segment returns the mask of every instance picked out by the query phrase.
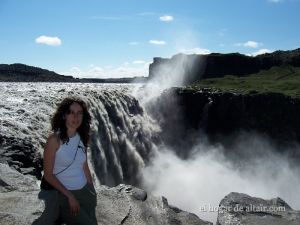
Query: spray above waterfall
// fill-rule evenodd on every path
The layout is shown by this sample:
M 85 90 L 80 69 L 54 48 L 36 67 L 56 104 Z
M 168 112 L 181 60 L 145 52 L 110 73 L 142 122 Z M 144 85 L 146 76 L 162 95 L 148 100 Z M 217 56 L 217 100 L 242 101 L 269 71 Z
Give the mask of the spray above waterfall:
M 153 62 L 149 67 L 149 73 L 148 82 L 144 85 L 143 89 L 138 92 L 136 96 L 142 104 L 146 103 L 160 96 L 161 93 L 165 90 L 172 87 L 180 87 L 194 81 L 200 77 L 203 72 L 205 68 L 206 62 L 206 58 L 201 55 L 191 54 L 193 55 L 178 54 L 169 59 L 159 58 L 154 58 Z

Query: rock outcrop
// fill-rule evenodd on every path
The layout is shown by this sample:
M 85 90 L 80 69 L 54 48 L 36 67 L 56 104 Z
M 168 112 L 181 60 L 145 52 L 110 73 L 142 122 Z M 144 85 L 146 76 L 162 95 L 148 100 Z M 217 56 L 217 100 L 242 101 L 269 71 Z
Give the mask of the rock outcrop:
M 300 66 L 300 48 L 290 51 L 274 51 L 276 52 L 255 56 L 257 57 L 248 56 L 237 53 L 224 54 L 214 53 L 207 55 L 192 55 L 178 54 L 169 59 L 157 57 L 153 59 L 153 63 L 149 67 L 149 81 L 156 77 L 159 81 L 164 79 L 160 76 L 169 76 L 170 80 L 176 74 L 180 73 L 182 84 L 185 85 L 204 78 L 222 77 L 225 75 L 231 75 L 242 76 L 254 73 L 271 68 L 271 67 L 286 64 L 298 67 Z
M 42 163 L 41 155 L 36 146 L 28 140 L 17 137 L 7 136 L 0 131 L 0 163 L 8 163 L 9 166 L 14 168 L 23 174 L 29 174 L 34 176 L 41 179 Z M 5 121 L 3 121 L 3 127 L 6 126 Z
M 213 140 L 221 136 L 229 136 L 242 131 L 255 131 L 259 133 L 267 135 L 275 140 L 278 144 L 283 143 L 291 143 L 294 141 L 300 141 L 300 119 L 299 115 L 300 107 L 300 100 L 295 98 L 288 97 L 277 93 L 272 93 L 260 94 L 256 93 L 245 95 L 226 92 L 214 92 L 205 89 L 201 90 L 191 90 L 183 88 L 172 88 L 165 91 L 159 98 L 154 100 L 149 106 L 149 111 L 153 113 L 155 118 L 161 118 L 160 123 L 162 130 L 167 131 L 162 134 L 164 139 L 172 146 L 178 146 L 178 141 L 185 140 L 190 136 L 191 132 L 202 130 Z M 168 127 L 172 127 L 173 132 L 172 135 L 168 135 Z M 192 139 L 187 143 L 192 144 Z
M 252 197 L 248 195 L 240 193 L 230 193 L 220 202 L 218 214 L 218 218 L 217 225 L 283 225 L 296 225 L 300 224 L 300 211 L 296 211 L 291 208 L 286 202 L 279 198 L 275 198 L 270 200 L 266 200 L 259 198 Z
M 97 200 L 98 198 L 96 213 L 99 225 L 117 225 L 121 224 L 126 225 L 202 225 L 212 225 L 212 223 L 201 220 L 195 215 L 181 210 L 173 206 L 169 205 L 167 200 L 163 197 L 156 197 L 148 195 L 145 191 L 129 185 L 122 184 L 115 187 L 110 188 L 106 186 L 101 186 L 97 188 Z M 37 180 L 32 176 L 28 175 L 24 175 L 4 164 L 0 164 L 0 224 L 13 225 L 27 225 L 31 224 L 41 215 L 44 210 L 45 205 L 43 201 L 38 198 L 39 189 L 37 184 Z

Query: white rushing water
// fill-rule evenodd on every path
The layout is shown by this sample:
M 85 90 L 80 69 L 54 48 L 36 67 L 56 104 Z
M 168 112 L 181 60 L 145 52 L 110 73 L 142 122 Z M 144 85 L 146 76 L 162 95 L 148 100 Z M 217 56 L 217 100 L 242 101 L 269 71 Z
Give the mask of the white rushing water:
M 141 85 L 131 84 L 91 84 L 69 83 L 0 83 L 1 102 L 0 107 L 0 139 L 6 137 L 12 137 L 29 141 L 42 153 L 44 143 L 50 131 L 50 118 L 59 102 L 66 96 L 81 96 L 88 104 L 93 118 L 92 126 L 93 132 L 89 155 L 90 163 L 97 182 L 111 186 L 121 183 L 128 183 L 141 186 L 154 195 L 163 195 L 168 198 L 169 203 L 198 215 L 203 219 L 216 221 L 218 203 L 223 197 L 233 191 L 241 192 L 258 197 L 265 198 L 281 197 L 295 209 L 300 209 L 300 180 L 298 168 L 291 167 L 287 158 L 281 155 L 275 154 L 271 143 L 261 137 L 254 134 L 248 134 L 239 138 L 234 150 L 249 152 L 253 155 L 257 154 L 260 157 L 254 157 L 246 163 L 241 162 L 242 168 L 238 168 L 223 155 L 224 147 L 220 145 L 213 145 L 205 142 L 202 133 L 194 137 L 199 138 L 198 144 L 191 149 L 182 149 L 191 153 L 185 160 L 177 156 L 171 148 L 159 142 L 160 132 L 173 132 L 171 128 L 169 131 L 161 131 L 155 120 L 148 115 L 143 104 L 153 97 L 150 92 Z
M 139 174 L 149 157 L 154 147 L 153 140 L 159 129 L 151 119 L 143 110 L 136 99 L 130 95 L 134 85 L 126 84 L 89 84 L 67 83 L 0 83 L 1 96 L 0 115 L 0 120 L 1 128 L 0 133 L 1 137 L 13 137 L 29 141 L 42 153 L 44 144 L 47 137 L 50 133 L 50 118 L 56 108 L 57 104 L 64 98 L 68 96 L 79 96 L 88 103 L 92 117 L 92 141 L 90 147 L 91 151 L 89 156 L 94 168 L 95 174 L 99 183 L 103 183 L 109 185 L 115 185 L 121 183 L 139 184 Z

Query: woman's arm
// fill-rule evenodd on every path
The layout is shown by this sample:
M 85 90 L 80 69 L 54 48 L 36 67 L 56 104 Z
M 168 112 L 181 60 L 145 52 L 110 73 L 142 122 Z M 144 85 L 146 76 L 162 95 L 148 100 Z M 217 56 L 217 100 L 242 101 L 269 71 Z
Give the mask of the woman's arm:
M 56 152 L 60 145 L 60 141 L 58 136 L 55 134 L 51 134 L 47 140 L 44 151 L 44 161 L 43 159 L 44 175 L 45 179 L 55 188 L 67 197 L 69 202 L 70 207 L 73 214 L 78 214 L 80 209 L 80 206 L 78 202 L 70 191 L 66 189 L 56 177 L 53 173 L 53 172 L 55 157 Z
M 88 161 L 87 160 L 85 161 L 83 167 L 85 175 L 87 179 L 87 182 L 91 185 L 93 185 L 93 181 L 90 170 L 88 165 Z M 86 159 L 87 159 L 87 148 L 86 150 Z

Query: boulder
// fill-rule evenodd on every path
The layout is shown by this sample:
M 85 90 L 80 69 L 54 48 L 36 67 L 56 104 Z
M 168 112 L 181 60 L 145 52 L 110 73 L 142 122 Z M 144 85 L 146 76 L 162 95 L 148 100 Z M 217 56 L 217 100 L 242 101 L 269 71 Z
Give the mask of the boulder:
M 4 134 L 2 134 L 6 132 L 0 132 L 0 163 L 7 163 L 11 167 L 15 168 L 15 169 L 23 174 L 29 174 L 34 176 L 41 179 L 42 163 L 42 159 L 37 146 L 30 141 L 32 140 L 27 140 L 23 137 L 17 136 L 16 137 Z M 11 127 L 11 125 L 3 122 L 4 126 L 8 127 L 11 131 L 15 127 Z
M 24 175 L 17 171 L 16 169 L 12 168 L 7 164 L 0 163 L 0 224 L 11 225 L 27 225 L 32 223 L 42 212 L 44 206 L 42 201 L 37 198 L 39 191 L 36 178 L 30 175 Z
M 286 202 L 279 198 L 275 198 L 270 200 L 265 200 L 260 198 L 252 197 L 248 195 L 240 193 L 232 192 L 221 200 L 219 207 L 218 214 L 217 225 L 279 225 L 300 225 L 300 211 L 296 211 L 291 208 Z
M 103 186 L 98 191 L 98 200 L 97 217 L 100 223 L 107 224 L 141 225 L 145 224 L 149 225 L 151 224 L 155 225 L 160 224 L 189 225 L 187 224 L 196 225 L 212 224 L 212 223 L 200 220 L 196 215 L 183 211 L 173 206 L 169 205 L 167 199 L 163 197 L 156 197 L 148 195 L 145 191 L 131 186 L 122 184 L 112 188 L 110 188 Z

